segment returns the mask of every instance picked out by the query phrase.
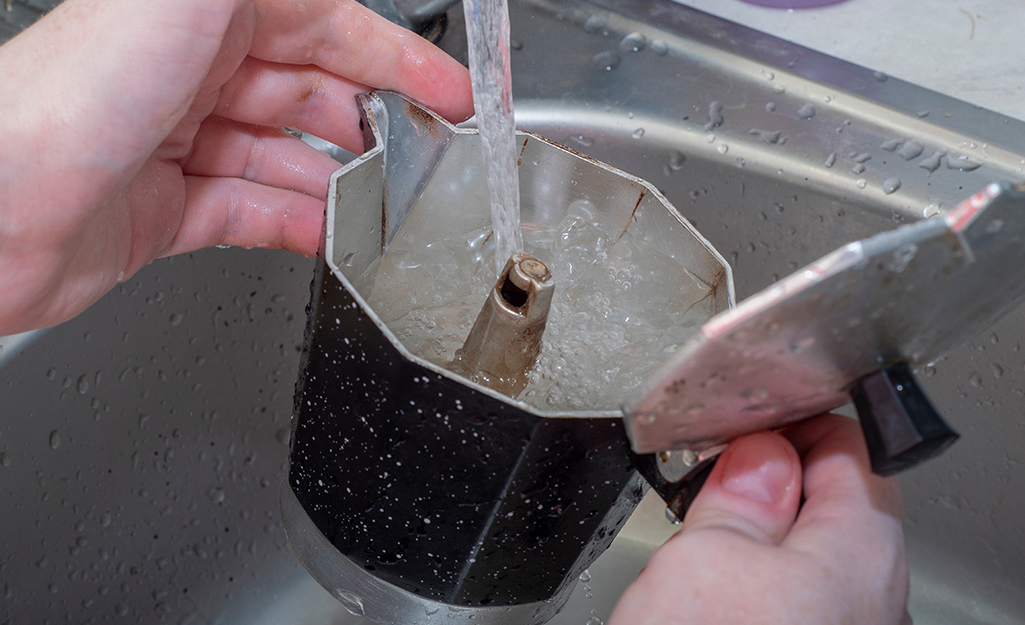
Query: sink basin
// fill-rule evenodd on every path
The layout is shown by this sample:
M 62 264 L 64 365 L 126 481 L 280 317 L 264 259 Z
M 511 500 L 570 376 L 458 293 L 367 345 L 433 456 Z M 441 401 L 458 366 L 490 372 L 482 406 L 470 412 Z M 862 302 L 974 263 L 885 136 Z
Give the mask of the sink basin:
M 366 623 L 348 613 L 302 569 L 287 547 L 278 516 L 278 488 L 286 470 L 290 408 L 314 263 L 286 253 L 216 249 L 155 262 L 73 322 L 8 343 L 0 358 L 0 496 L 6 504 L 0 525 L 0 624 L 150 622 L 183 624 Z M 597 2 L 523 0 L 512 3 L 514 81 L 518 125 L 653 182 L 733 265 L 739 300 L 848 241 L 941 213 L 993 180 L 1025 181 L 1025 124 L 664 0 L 601 0 Z M 903 476 L 912 578 L 911 612 L 917 624 L 1018 623 L 1025 621 L 1025 483 L 1023 413 L 1025 316 L 1020 309 L 972 343 L 918 372 L 925 389 L 963 438 L 951 451 Z M 589 571 L 555 625 L 605 618 L 655 546 L 672 534 L 657 500 L 649 497 L 611 548 Z M 464 58 L 461 11 L 454 7 L 440 45 Z M 19 1 L 18 15 L 36 15 Z

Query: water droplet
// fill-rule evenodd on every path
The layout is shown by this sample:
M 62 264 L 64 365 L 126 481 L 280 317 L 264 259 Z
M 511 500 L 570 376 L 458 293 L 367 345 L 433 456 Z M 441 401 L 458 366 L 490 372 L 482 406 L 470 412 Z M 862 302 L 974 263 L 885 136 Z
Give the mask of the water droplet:
M 719 101 L 714 101 L 709 104 L 708 111 L 708 123 L 703 127 L 707 131 L 718 127 L 724 123 L 724 117 L 722 113 L 723 106 Z
M 218 249 L 230 249 L 231 247 L 232 246 L 228 245 L 219 244 L 214 246 L 215 247 Z
M 76 385 L 76 389 L 79 394 L 84 394 L 88 392 L 89 388 L 89 382 L 87 376 L 84 374 L 77 379 Z
M 590 33 L 594 33 L 604 29 L 606 25 L 606 21 L 604 17 L 597 15 L 592 15 L 584 22 L 584 31 Z
M 763 142 L 769 145 L 774 145 L 778 143 L 780 139 L 781 133 L 780 131 L 769 131 L 752 128 L 748 134 L 751 135 L 756 136 Z
M 216 504 L 220 504 L 224 502 L 226 497 L 224 490 L 216 486 L 211 488 L 207 491 L 207 495 L 210 500 L 211 501 Z
M 682 169 L 686 160 L 686 156 L 682 152 L 678 151 L 675 151 L 670 154 L 669 161 L 669 168 L 675 171 Z
M 955 158 L 947 158 L 947 168 L 953 170 L 965 172 L 973 171 L 981 167 L 982 164 L 971 161 L 965 156 L 958 156 Z
M 720 144 L 717 148 L 717 152 L 720 154 L 725 154 L 728 152 L 729 148 L 730 147 L 726 144 Z
M 765 110 L 768 112 L 773 112 L 776 110 L 777 106 L 774 102 L 768 102 L 765 106 Z
M 931 203 L 924 207 L 922 213 L 924 218 L 930 218 L 935 216 L 941 214 L 942 203 Z
M 867 182 L 865 178 L 860 178 L 855 181 L 855 185 L 859 188 L 863 189 L 867 187 Z
M 667 42 L 661 39 L 656 39 L 651 42 L 650 48 L 659 56 L 664 56 L 668 54 L 669 48 Z
M 893 252 L 892 257 L 887 267 L 892 272 L 899 273 L 904 271 L 917 254 L 918 249 L 915 243 L 909 242 L 900 246 Z
M 579 580 L 582 582 L 586 583 L 590 581 L 591 579 L 591 574 L 590 574 L 588 569 L 585 569 L 579 576 Z
M 925 169 L 931 173 L 936 171 L 939 167 L 941 163 L 941 159 L 946 156 L 945 152 L 940 151 L 936 151 L 930 156 L 925 158 L 919 163 L 919 167 Z
M 643 137 L 645 132 L 643 128 L 638 128 L 630 135 L 634 139 L 639 139 Z
M 851 169 L 851 174 L 859 175 L 865 172 L 866 168 L 864 164 L 858 163 Z
M 816 112 L 814 106 L 810 103 L 806 103 L 800 107 L 797 112 L 798 117 L 802 119 L 809 119 L 815 116 Z
M 888 81 L 888 76 L 884 73 L 879 71 L 873 72 L 873 76 L 877 82 L 882 83 Z
M 973 372 L 969 378 L 969 382 L 973 387 L 978 388 L 983 388 L 983 381 L 981 377 L 977 372 Z
M 708 133 L 705 138 L 707 143 L 714 143 L 716 136 L 714 133 Z
M 816 341 L 816 336 L 808 336 L 794 341 L 790 346 L 790 351 L 796 354 L 804 352 L 809 348 L 815 345 Z
M 901 145 L 901 141 L 896 139 L 891 139 L 886 141 L 880 145 L 880 149 L 890 152 L 894 152 Z
M 641 33 L 635 32 L 627 35 L 621 40 L 619 48 L 623 53 L 639 52 L 645 48 L 647 44 L 647 37 Z
M 362 600 L 359 596 L 349 592 L 341 591 L 337 594 L 337 598 L 344 608 L 352 614 L 356 616 L 364 616 L 365 610 Z
M 991 366 L 992 372 L 995 378 L 998 379 L 1002 377 L 1004 373 L 1004 370 L 1002 366 L 996 363 L 992 363 Z
M 0 466 L 7 467 L 11 466 L 11 460 L 10 456 L 5 450 L 0 453 Z
M 832 98 L 831 96 L 827 95 L 825 96 L 823 96 L 822 101 L 825 103 L 827 103 L 831 102 Z
M 891 194 L 895 192 L 900 189 L 902 185 L 901 181 L 898 178 L 894 177 L 888 179 L 883 182 L 882 186 L 884 193 Z
M 779 94 L 783 94 L 787 91 L 786 90 L 785 86 L 777 83 L 773 85 L 772 89 L 775 93 Z
M 178 312 L 174 312 L 169 318 L 169 322 L 172 327 L 179 325 L 183 319 L 183 315 Z
M 596 616 L 592 616 L 586 621 L 585 625 L 604 625 L 603 620 Z
M 592 57 L 592 64 L 597 68 L 606 71 L 611 71 L 617 68 L 621 62 L 621 57 L 616 53 L 608 51 L 604 51 L 596 54 Z
M 591 138 L 584 135 L 576 135 L 572 137 L 575 142 L 585 147 L 591 147 L 594 143 L 594 139 Z
M 908 161 L 909 161 L 920 156 L 925 149 L 923 145 L 914 141 L 907 141 L 895 152 Z
M 995 218 L 987 224 L 985 231 L 989 234 L 994 234 L 999 233 L 1003 229 L 1005 221 L 999 218 Z
M 834 166 L 835 162 L 836 162 L 837 156 L 836 152 L 834 152 L 829 155 L 824 163 L 825 168 L 830 168 Z

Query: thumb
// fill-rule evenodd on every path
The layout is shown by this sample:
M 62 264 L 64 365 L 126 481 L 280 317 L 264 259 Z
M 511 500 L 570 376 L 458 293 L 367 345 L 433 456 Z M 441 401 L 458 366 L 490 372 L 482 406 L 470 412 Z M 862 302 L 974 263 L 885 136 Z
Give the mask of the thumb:
M 779 544 L 794 522 L 800 502 L 803 471 L 800 459 L 792 444 L 781 435 L 771 432 L 764 432 L 737 438 L 722 455 L 686 514 L 682 533 L 695 533 L 713 530 L 725 530 L 735 532 L 761 543 Z

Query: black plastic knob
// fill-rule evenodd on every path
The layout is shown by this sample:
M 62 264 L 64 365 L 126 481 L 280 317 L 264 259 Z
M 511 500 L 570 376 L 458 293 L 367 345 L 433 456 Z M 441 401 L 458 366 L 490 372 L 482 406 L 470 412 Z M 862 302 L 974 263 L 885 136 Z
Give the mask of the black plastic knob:
M 954 443 L 960 436 L 945 421 L 919 386 L 907 364 L 901 363 L 862 379 L 851 392 L 859 417 L 868 448 L 873 472 L 883 476 L 892 475 L 908 469 L 940 454 Z

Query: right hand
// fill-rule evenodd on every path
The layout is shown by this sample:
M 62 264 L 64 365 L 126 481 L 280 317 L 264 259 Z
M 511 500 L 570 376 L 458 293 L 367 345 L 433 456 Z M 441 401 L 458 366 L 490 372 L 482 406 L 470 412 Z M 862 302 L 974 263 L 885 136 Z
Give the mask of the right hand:
M 897 479 L 876 477 L 871 472 L 864 440 L 857 422 L 838 415 L 825 415 L 798 424 L 778 433 L 760 433 L 736 439 L 723 454 L 685 517 L 682 530 L 661 547 L 621 599 L 609 621 L 609 625 L 756 624 L 827 624 L 892 625 L 911 622 L 906 612 L 909 583 L 902 531 L 902 505 Z

